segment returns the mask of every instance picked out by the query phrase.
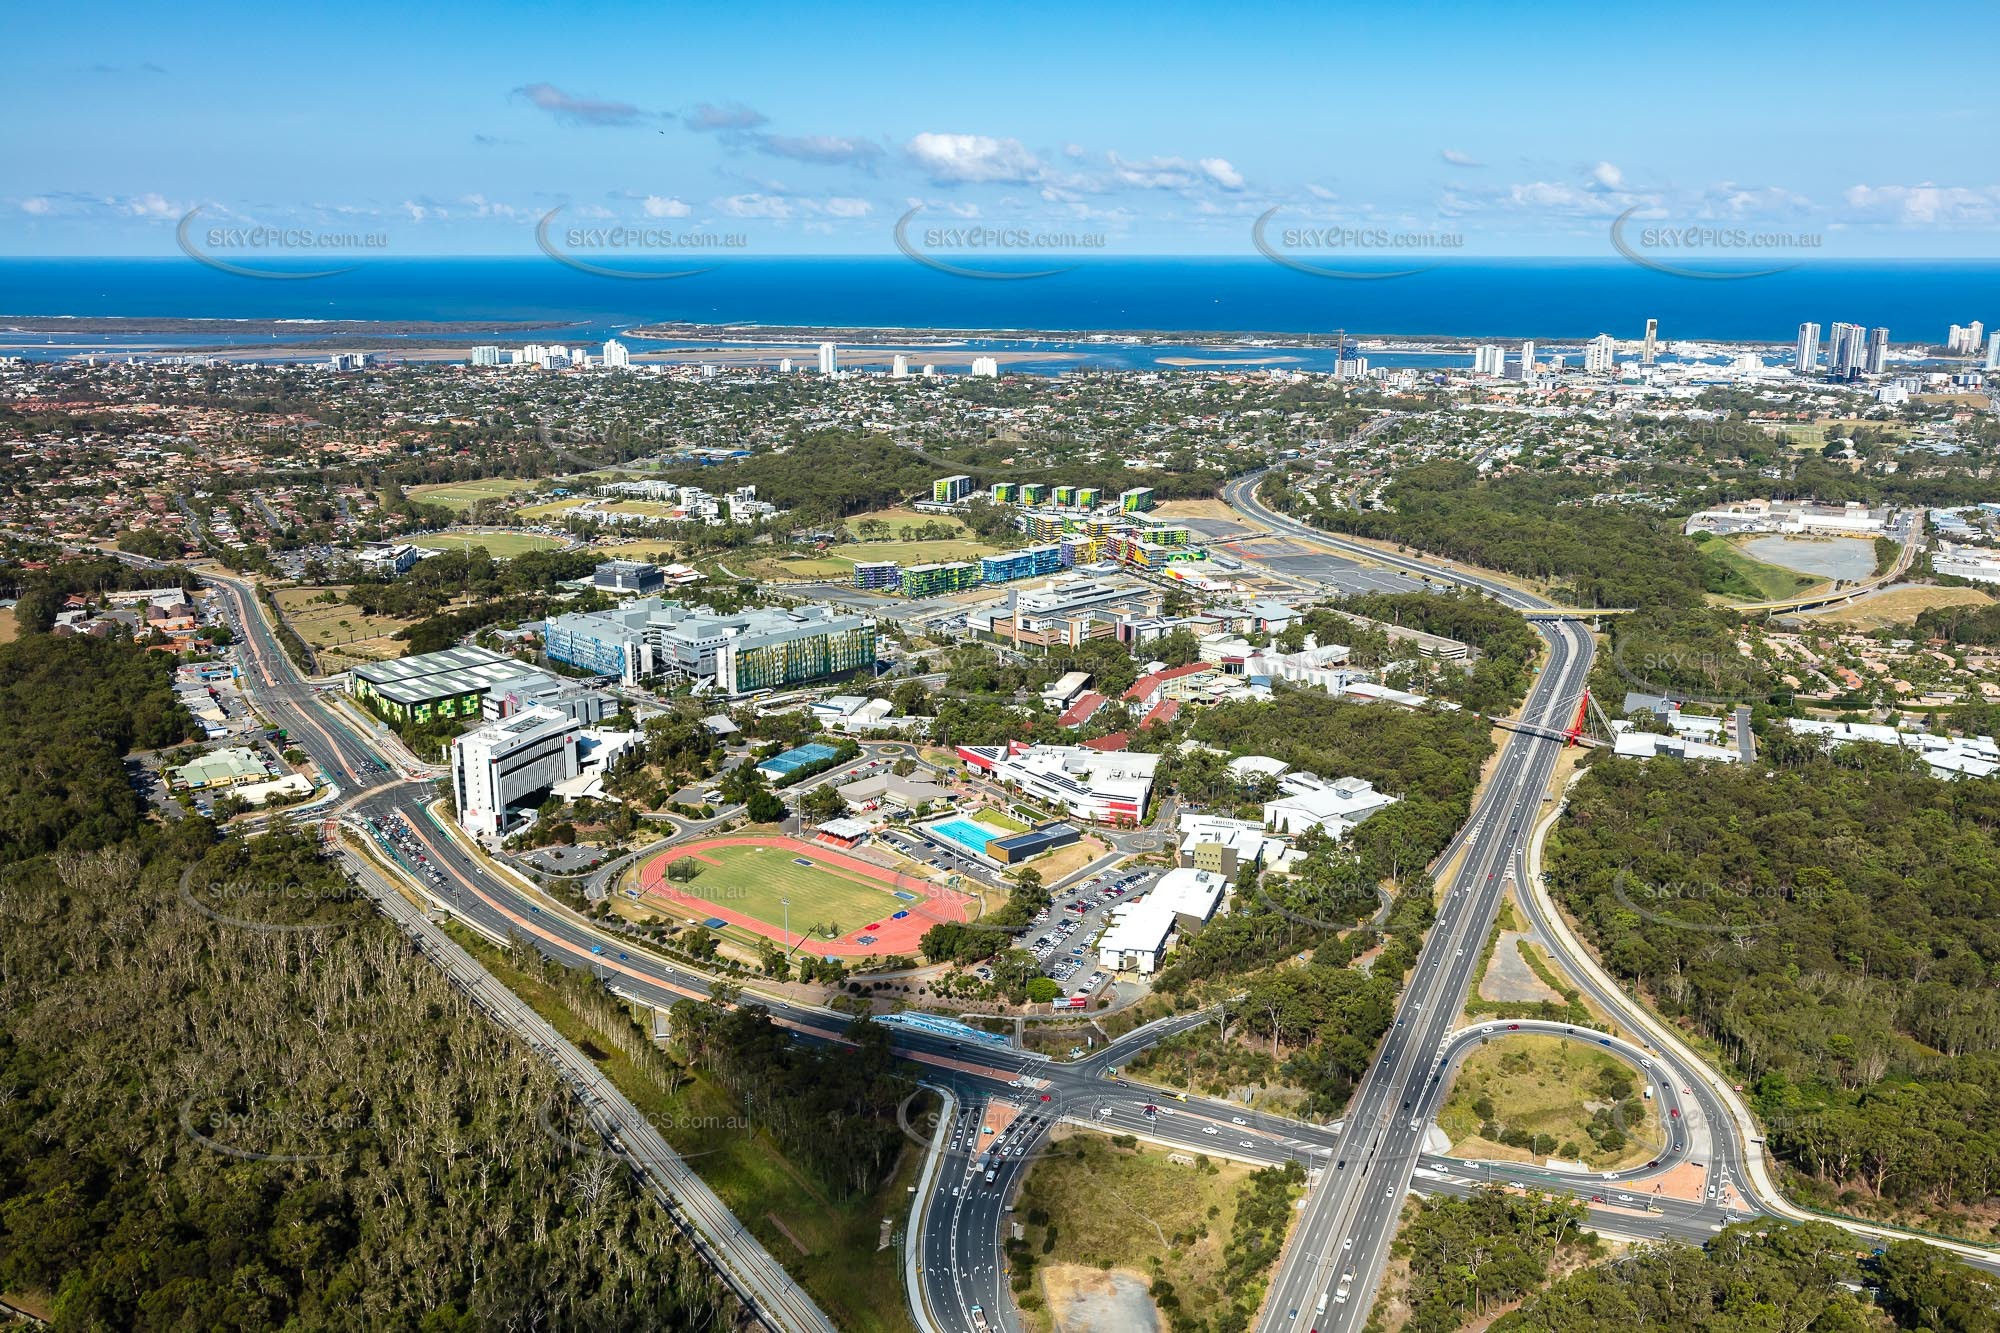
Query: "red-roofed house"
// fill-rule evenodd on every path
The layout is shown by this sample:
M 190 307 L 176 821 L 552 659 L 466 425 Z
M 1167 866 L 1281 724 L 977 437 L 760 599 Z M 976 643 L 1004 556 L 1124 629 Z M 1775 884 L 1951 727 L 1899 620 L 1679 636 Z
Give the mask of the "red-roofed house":
M 1106 753 L 1126 751 L 1129 747 L 1129 733 L 1120 731 L 1081 743 L 1081 748 Z
M 1179 700 L 1163 699 L 1146 714 L 1139 724 L 1141 730 L 1155 725 L 1171 723 L 1177 716 L 1182 706 Z
M 1106 695 L 1093 691 L 1085 694 L 1060 715 L 1058 720 L 1060 725 L 1072 728 L 1081 726 L 1107 702 Z

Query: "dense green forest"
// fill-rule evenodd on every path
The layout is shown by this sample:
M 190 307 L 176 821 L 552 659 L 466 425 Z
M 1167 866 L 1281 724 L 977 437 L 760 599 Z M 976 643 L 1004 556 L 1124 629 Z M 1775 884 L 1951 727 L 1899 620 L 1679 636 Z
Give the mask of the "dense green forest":
M 121 644 L 33 635 L 0 647 L 7 795 L 0 807 L 0 1089 L 0 1290 L 50 1305 L 57 1329 L 496 1328 L 732 1328 L 735 1307 L 683 1243 L 669 1218 L 608 1158 L 577 1156 L 536 1122 L 564 1093 L 552 1071 L 490 1024 L 353 891 L 309 836 L 279 829 L 252 842 L 222 841 L 206 819 L 146 824 L 118 763 L 125 746 L 178 740 L 183 732 L 158 658 Z
M 1392 1252 L 1407 1261 L 1409 1274 L 1404 1298 L 1410 1309 L 1408 1333 L 1449 1333 L 1541 1288 L 1558 1259 L 1571 1263 L 1587 1260 L 1601 1251 L 1596 1236 L 1584 1228 L 1588 1210 L 1574 1199 L 1517 1193 L 1495 1184 L 1462 1199 L 1440 1196 L 1424 1200 L 1396 1236 Z
M 810 1172 L 821 1187 L 843 1201 L 875 1190 L 893 1167 L 905 1141 L 896 1123 L 896 1107 L 915 1087 L 896 1071 L 887 1028 L 864 1022 L 850 1027 L 848 1047 L 800 1046 L 758 1005 L 727 1009 L 714 1002 L 683 1001 L 674 1007 L 672 1021 L 677 1040 L 695 1064 L 714 1077 L 781 1146 L 787 1159 Z
M 140 801 L 120 761 L 132 749 L 156 749 L 181 742 L 191 734 L 194 724 L 173 693 L 172 658 L 117 641 L 32 634 L 0 647 L 0 717 L 7 743 L 0 746 L 0 865 L 60 849 L 86 850 L 127 835 L 139 819 Z
M 1409 468 L 1384 489 L 1384 510 L 1313 505 L 1308 495 L 1288 485 L 1264 484 L 1265 500 L 1336 531 L 1393 542 L 1468 563 L 1551 583 L 1575 605 L 1617 607 L 1694 604 L 1705 579 L 1694 546 L 1668 516 L 1630 507 L 1586 503 L 1601 484 L 1591 478 L 1522 473 L 1487 480 L 1472 464 L 1442 461 Z
M 1217 1096 L 1244 1082 L 1279 1083 L 1304 1093 L 1300 1113 L 1320 1117 L 1339 1115 L 1393 1019 L 1397 997 L 1435 915 L 1431 881 L 1417 876 L 1395 900 L 1381 930 L 1338 928 L 1358 922 L 1368 905 L 1359 896 L 1344 905 L 1314 899 L 1304 904 L 1282 881 L 1236 895 L 1231 908 L 1182 944 L 1158 979 L 1158 990 L 1178 1001 L 1195 995 L 1210 981 L 1222 980 L 1239 991 L 1227 1040 L 1207 1025 L 1163 1040 L 1131 1062 L 1130 1069 L 1181 1087 L 1199 1087 Z M 1366 972 L 1353 966 L 1354 960 L 1378 944 L 1383 946 Z M 1337 906 L 1347 909 L 1346 922 L 1325 914 Z M 1270 966 L 1281 960 L 1302 958 L 1302 965 Z
M 1937 1333 L 1990 1333 L 2000 1325 L 1993 1287 L 1984 1278 L 1922 1243 L 1901 1242 L 1869 1260 L 1856 1259 L 1854 1239 L 1828 1224 L 1760 1228 L 1756 1223 L 1731 1227 L 1701 1247 L 1672 1242 L 1642 1247 L 1619 1261 L 1586 1268 L 1562 1279 L 1492 1325 L 1493 1333 L 1598 1333 L 1612 1329 L 1641 1333 L 1679 1333 L 1693 1328 L 1723 1333 L 1762 1333 L 1779 1329 L 1813 1333 L 1869 1333 L 1889 1327 Z M 1880 1289 L 1874 1308 L 1845 1284 L 1867 1284 Z
M 1926 639 L 1933 637 L 1968 646 L 2000 646 L 2000 602 L 1983 605 L 1962 605 L 1928 608 L 1918 613 L 1911 637 Z
M 2000 1190 L 2000 781 L 1941 782 L 1920 774 L 1902 751 L 1848 745 L 1832 755 L 1774 733 L 1756 766 L 1597 762 L 1575 789 L 1550 861 L 1549 881 L 1617 975 L 1641 983 L 1663 1013 L 1713 1040 L 1749 1086 L 1776 1155 L 1800 1173 L 1800 1187 L 1842 1207 L 1915 1212 L 1948 1226 L 1957 1210 L 1989 1207 Z

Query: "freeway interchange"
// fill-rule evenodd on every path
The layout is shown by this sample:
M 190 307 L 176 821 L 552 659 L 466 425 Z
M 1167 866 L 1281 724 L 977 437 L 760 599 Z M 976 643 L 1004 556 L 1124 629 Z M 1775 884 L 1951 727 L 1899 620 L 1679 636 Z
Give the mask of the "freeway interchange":
M 1208 1011 L 1162 1019 L 1071 1062 L 898 1026 L 893 1048 L 949 1099 L 947 1120 L 920 1140 L 938 1153 L 911 1219 L 912 1312 L 923 1329 L 1017 1328 L 1001 1246 L 1011 1199 L 1049 1131 L 1064 1121 L 1262 1166 L 1296 1160 L 1307 1170 L 1308 1194 L 1264 1303 L 1263 1329 L 1357 1329 L 1365 1324 L 1407 1193 L 1464 1194 L 1495 1181 L 1571 1194 L 1589 1203 L 1592 1227 L 1618 1236 L 1701 1240 L 1730 1221 L 1795 1209 L 1758 1202 L 1769 1193 L 1749 1156 L 1741 1117 L 1714 1076 L 1689 1056 L 1580 1027 L 1570 1036 L 1609 1043 L 1675 1111 L 1674 1143 L 1655 1163 L 1611 1177 L 1446 1158 L 1425 1145 L 1455 1063 L 1483 1040 L 1564 1026 L 1525 1022 L 1492 1032 L 1459 1025 L 1474 970 L 1508 885 L 1542 937 L 1556 943 L 1568 934 L 1531 884 L 1531 847 L 1567 723 L 1589 678 L 1594 644 L 1588 629 L 1573 620 L 1536 620 L 1547 659 L 1468 821 L 1438 859 L 1443 898 L 1389 1028 L 1341 1123 L 1319 1125 L 1125 1084 L 1116 1071 L 1147 1045 L 1217 1017 Z M 432 781 L 408 777 L 328 709 L 283 653 L 246 583 L 205 573 L 233 611 L 247 692 L 341 790 L 324 814 L 367 830 L 393 829 L 422 853 L 422 871 L 402 878 L 435 906 L 496 943 L 520 937 L 548 957 L 591 972 L 624 997 L 660 1007 L 709 994 L 709 979 L 601 930 L 488 862 L 431 813 Z M 566 1075 L 603 1136 L 661 1195 L 765 1327 L 828 1330 L 834 1325 L 656 1135 L 621 1121 L 616 1090 L 535 1030 L 533 1014 L 493 998 L 481 1008 L 514 1026 Z M 1272 530 L 1420 578 L 1475 587 L 1524 612 L 1547 605 L 1510 585 L 1306 528 L 1263 505 L 1254 473 L 1223 488 L 1229 505 Z M 413 934 L 439 966 L 486 975 L 400 897 L 374 866 L 332 840 L 353 874 Z M 1639 1007 L 1581 959 L 1556 951 L 1587 999 L 1635 1033 L 1653 1032 Z M 801 1041 L 841 1041 L 848 1015 L 746 992 Z M 1684 1199 L 1660 1194 L 1656 1180 L 1698 1162 L 1702 1184 Z

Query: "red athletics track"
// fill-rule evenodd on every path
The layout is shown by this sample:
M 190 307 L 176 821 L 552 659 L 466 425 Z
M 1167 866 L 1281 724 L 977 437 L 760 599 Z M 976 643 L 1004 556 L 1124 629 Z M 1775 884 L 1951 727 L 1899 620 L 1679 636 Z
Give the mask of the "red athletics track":
M 779 943 L 786 943 L 783 926 L 712 902 L 686 887 L 665 879 L 666 868 L 672 861 L 720 846 L 760 846 L 801 856 L 881 884 L 884 890 L 883 915 L 870 928 L 868 922 L 834 940 L 807 938 L 795 932 L 789 941 L 803 952 L 840 957 L 919 953 L 920 938 L 932 924 L 969 921 L 970 897 L 917 880 L 899 881 L 895 873 L 822 844 L 785 837 L 755 835 L 706 839 L 670 850 L 646 865 L 640 876 L 642 893 L 723 921 Z M 897 889 L 922 895 L 913 902 L 892 896 Z M 891 919 L 898 910 L 909 914 L 901 919 Z M 868 944 L 858 942 L 863 935 L 872 937 Z

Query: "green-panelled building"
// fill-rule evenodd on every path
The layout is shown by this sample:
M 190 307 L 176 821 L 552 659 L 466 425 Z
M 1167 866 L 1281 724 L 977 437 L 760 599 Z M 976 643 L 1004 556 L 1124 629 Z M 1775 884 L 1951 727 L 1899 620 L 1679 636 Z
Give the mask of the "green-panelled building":
M 877 629 L 872 618 L 845 616 L 829 622 L 812 622 L 793 629 L 765 632 L 745 642 L 726 644 L 716 652 L 716 679 L 719 689 L 734 694 L 788 685 L 873 667 L 877 654 Z
M 524 663 L 481 648 L 462 647 L 354 667 L 349 673 L 348 691 L 354 697 L 369 701 L 382 716 L 406 723 L 423 723 L 438 718 L 479 718 L 486 692 L 496 684 L 519 677 L 535 669 Z
M 916 598 L 944 595 L 965 590 L 978 585 L 981 580 L 981 567 L 975 562 L 948 562 L 906 567 L 902 573 L 901 591 L 904 596 Z

